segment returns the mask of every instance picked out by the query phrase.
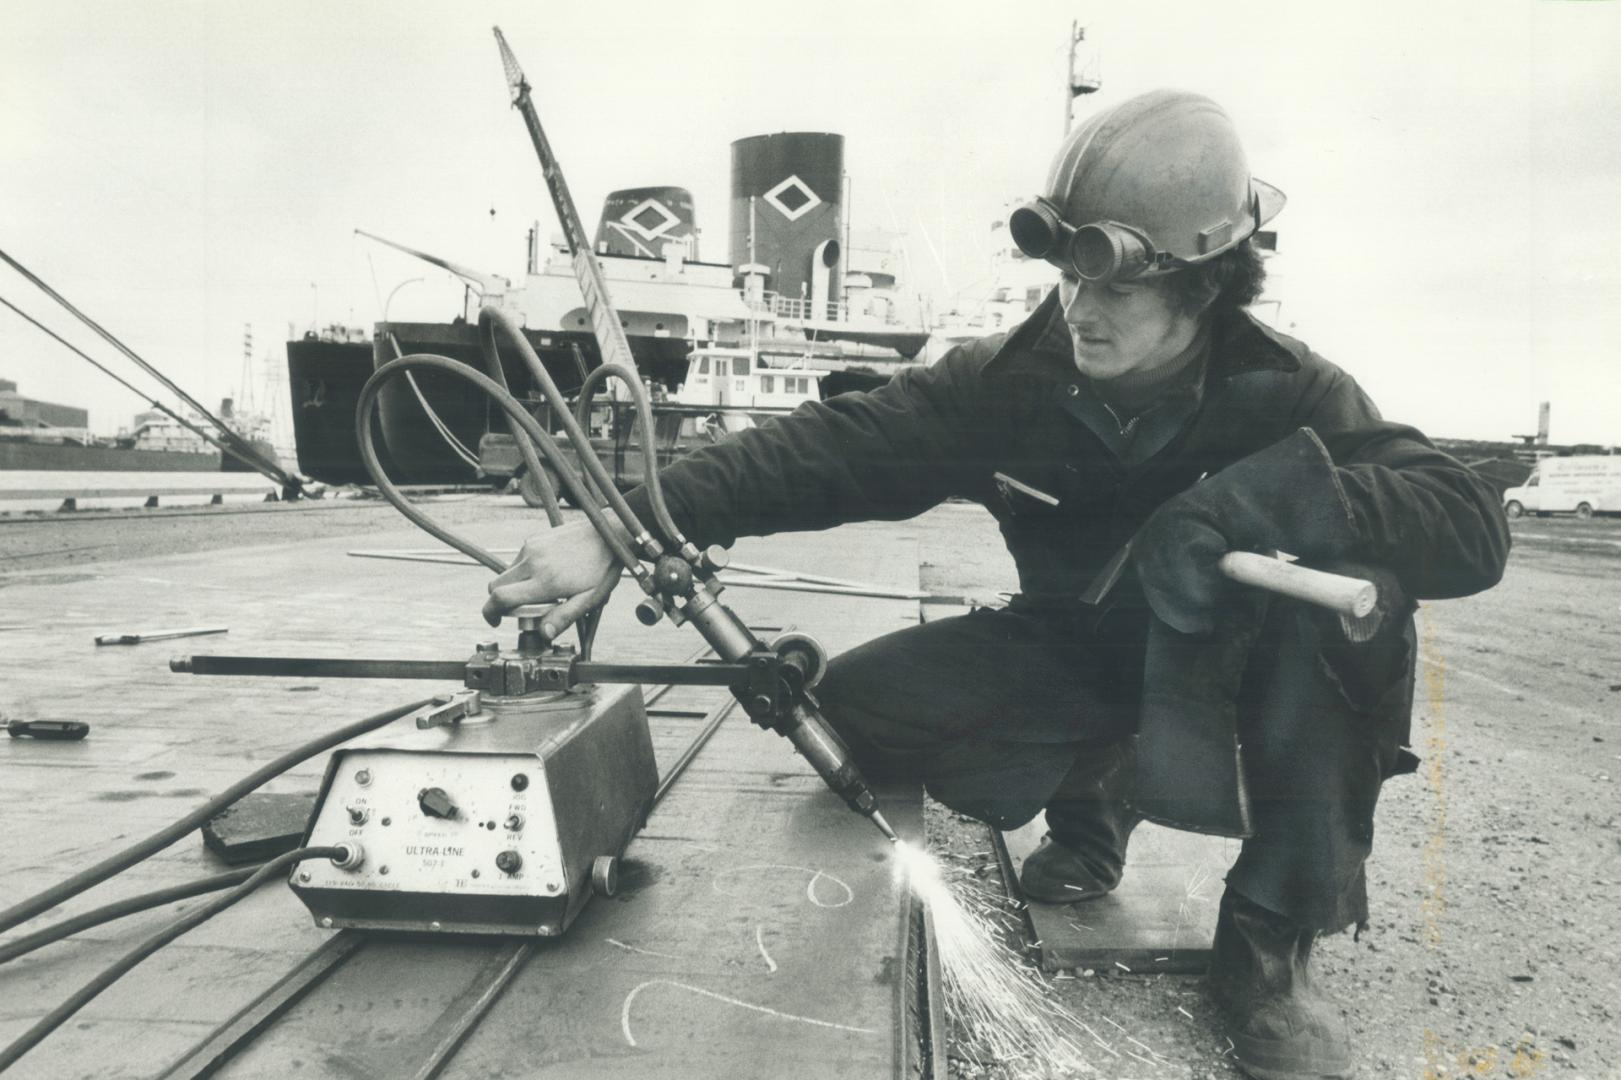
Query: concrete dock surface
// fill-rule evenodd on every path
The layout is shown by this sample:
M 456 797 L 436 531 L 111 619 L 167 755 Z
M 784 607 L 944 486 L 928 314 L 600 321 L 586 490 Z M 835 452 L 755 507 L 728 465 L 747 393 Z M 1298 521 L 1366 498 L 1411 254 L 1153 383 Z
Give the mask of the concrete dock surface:
M 1621 931 L 1615 918 L 1621 854 L 1621 529 L 1616 522 L 1523 519 L 1505 583 L 1477 598 L 1424 605 L 1414 748 L 1425 764 L 1384 789 L 1369 873 L 1374 923 L 1358 940 L 1339 934 L 1320 943 L 1321 980 L 1350 1017 L 1361 1076 L 1621 1076 Z M 430 543 L 378 503 L 0 517 L 0 715 L 91 722 L 84 744 L 0 740 L 8 826 L 0 850 L 7 900 L 20 898 L 175 818 L 274 754 L 336 724 L 420 696 L 431 683 L 205 678 L 169 674 L 168 655 L 189 652 L 456 659 L 491 634 L 477 615 L 486 576 L 482 569 L 349 559 L 350 548 L 420 548 Z M 900 1076 L 895 985 L 904 897 L 873 831 L 839 805 L 782 743 L 738 715 L 727 721 L 628 855 L 650 868 L 624 903 L 594 904 L 559 946 L 528 963 L 459 1052 L 444 1075 Z M 283 887 L 272 885 L 158 953 L 24 1059 L 9 1076 L 154 1076 L 330 937 Z M 402 1076 L 394 1032 L 424 1025 L 465 985 L 469 961 L 420 943 L 349 973 L 338 1012 L 291 1016 L 223 1075 Z M 736 560 L 955 594 L 1012 589 L 1013 573 L 988 514 L 951 503 L 913 521 L 740 543 Z M 1126 1053 L 1097 1055 L 1098 1076 L 1236 1077 L 1199 975 L 1067 969 L 1051 976 L 1051 993 L 1094 1025 L 1115 1025 Z M 104 926 L 0 967 L 0 1041 L 13 1038 L 80 983 L 196 900 Z M 751 624 L 796 626 L 836 650 L 918 620 L 916 601 L 733 589 L 724 596 Z M 512 498 L 455 496 L 428 501 L 433 513 L 490 547 L 513 547 L 544 521 Z M 691 631 L 634 624 L 629 586 L 617 593 L 597 644 L 598 658 L 680 660 L 702 644 Z M 221 870 L 193 839 L 24 927 L 25 931 L 120 896 Z M 929 842 L 966 888 L 1001 889 L 986 828 L 929 804 Z M 95 632 L 215 623 L 232 628 L 225 636 L 96 650 Z M 951 1043 L 950 1076 L 1023 1076 L 1028 1065 L 968 1061 Z M 1213 923 L 1220 878 L 1188 889 L 1192 917 Z M 313 790 L 318 760 L 273 783 L 269 790 Z M 1029 927 L 1012 926 L 1009 948 L 1029 946 Z M 634 908 L 633 931 L 603 928 Z M 815 874 L 837 897 L 806 893 Z M 756 880 L 720 890 L 726 871 Z

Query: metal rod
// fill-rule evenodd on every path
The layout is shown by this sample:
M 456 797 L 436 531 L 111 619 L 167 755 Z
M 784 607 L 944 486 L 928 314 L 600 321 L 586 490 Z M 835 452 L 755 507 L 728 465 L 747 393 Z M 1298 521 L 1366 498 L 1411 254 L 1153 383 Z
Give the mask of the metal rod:
M 360 950 L 370 938 L 346 929 L 331 937 L 272 985 L 231 1017 L 207 1038 L 161 1074 L 158 1080 L 200 1080 L 213 1074 Z
M 426 1033 L 433 1046 L 421 1067 L 413 1074 L 413 1080 L 435 1080 L 467 1038 L 539 947 L 539 939 L 527 939 L 502 945 Z
M 170 661 L 170 671 L 201 675 L 281 676 L 323 678 L 434 679 L 462 683 L 466 670 L 466 661 L 403 660 L 193 655 L 177 657 Z
M 693 666 L 582 661 L 574 666 L 574 682 L 579 683 L 617 683 L 698 686 L 705 685 L 728 686 L 750 673 L 749 665 L 739 663 L 709 663 Z

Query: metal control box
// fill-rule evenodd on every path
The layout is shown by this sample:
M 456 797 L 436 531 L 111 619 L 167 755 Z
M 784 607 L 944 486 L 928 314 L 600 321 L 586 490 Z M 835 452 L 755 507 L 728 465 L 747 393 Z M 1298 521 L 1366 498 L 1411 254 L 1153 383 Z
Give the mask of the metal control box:
M 647 818 L 657 785 L 657 772 L 640 686 L 583 686 L 564 694 L 484 699 L 482 713 L 454 724 L 418 730 L 409 716 L 332 754 L 304 844 L 348 844 L 358 855 L 342 865 L 312 859 L 295 867 L 290 884 L 321 926 L 536 936 L 561 935 L 591 893 L 593 864 L 601 857 L 616 858 Z

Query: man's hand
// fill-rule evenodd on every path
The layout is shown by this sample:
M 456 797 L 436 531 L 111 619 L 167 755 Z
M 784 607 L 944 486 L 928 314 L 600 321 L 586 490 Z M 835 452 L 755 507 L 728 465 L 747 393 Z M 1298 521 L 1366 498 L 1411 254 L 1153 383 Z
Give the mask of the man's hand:
M 1151 516 L 1133 542 L 1133 553 L 1144 595 L 1159 618 L 1180 633 L 1208 634 L 1215 628 L 1218 612 L 1235 587 L 1221 575 L 1217 562 L 1230 550 L 1265 552 L 1281 549 L 1307 560 L 1335 559 L 1351 552 L 1358 540 L 1354 517 L 1326 449 L 1310 429 L 1302 428 L 1288 438 L 1237 462 L 1168 500 Z
M 620 576 L 620 568 L 607 545 L 587 520 L 581 519 L 532 535 L 524 544 L 514 564 L 490 582 L 489 597 L 483 607 L 483 617 L 494 627 L 503 616 L 526 604 L 556 603 L 545 616 L 542 631 L 547 640 L 555 639 L 589 610 L 605 601 Z

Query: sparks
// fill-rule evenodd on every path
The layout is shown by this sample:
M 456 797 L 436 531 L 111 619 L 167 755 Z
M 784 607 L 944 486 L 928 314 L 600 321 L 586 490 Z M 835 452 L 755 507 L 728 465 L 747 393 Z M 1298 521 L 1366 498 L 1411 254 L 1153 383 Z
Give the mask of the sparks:
M 1118 1056 L 1091 1028 L 1050 997 L 1036 972 L 1021 965 L 1018 957 L 999 942 L 994 906 L 970 891 L 954 891 L 944 879 L 939 865 L 929 853 L 903 841 L 896 846 L 897 858 L 914 892 L 930 911 L 944 987 L 946 1012 L 969 1054 L 981 1064 L 1002 1066 L 1007 1076 L 1027 1080 L 1095 1073 L 1081 1049 L 1089 1041 Z

